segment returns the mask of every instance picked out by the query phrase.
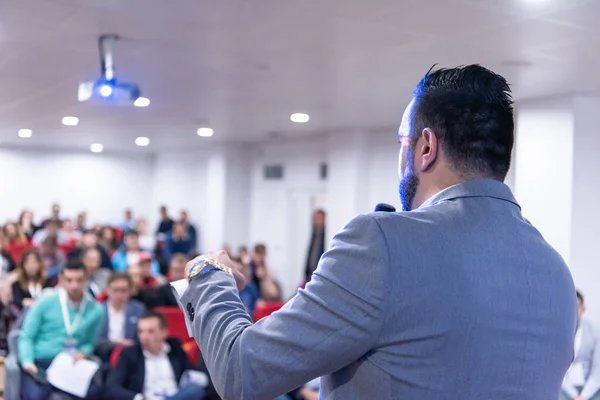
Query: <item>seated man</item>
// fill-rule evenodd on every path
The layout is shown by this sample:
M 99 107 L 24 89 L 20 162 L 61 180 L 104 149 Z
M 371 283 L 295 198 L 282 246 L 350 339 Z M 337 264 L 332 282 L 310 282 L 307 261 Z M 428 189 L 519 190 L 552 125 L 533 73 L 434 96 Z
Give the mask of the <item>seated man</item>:
M 581 293 L 577 291 L 578 309 L 578 326 L 575 338 L 575 357 L 564 379 L 560 396 L 560 400 L 600 400 L 600 343 L 592 325 L 587 321 L 582 319 L 585 309 L 584 299 Z
M 170 283 L 167 282 L 157 287 L 148 287 L 146 290 L 151 301 L 152 307 L 178 307 L 178 304 L 173 293 Z M 186 278 L 185 269 L 188 259 L 184 254 L 178 253 L 173 255 L 169 264 L 169 271 L 168 276 L 170 282 Z
M 41 400 L 48 399 L 55 389 L 45 381 L 45 372 L 56 355 L 64 351 L 71 353 L 76 361 L 91 355 L 98 340 L 102 323 L 103 313 L 101 305 L 96 303 L 86 292 L 88 278 L 86 270 L 82 263 L 74 262 L 67 265 L 61 272 L 59 278 L 61 287 L 56 292 L 41 297 L 29 311 L 24 320 L 18 344 L 18 353 L 19 361 L 24 371 L 21 382 L 21 395 L 23 400 Z M 86 399 L 99 399 L 100 389 L 92 382 Z
M 104 305 L 105 317 L 101 332 L 100 340 L 96 348 L 96 354 L 105 361 L 107 362 L 113 349 L 117 346 L 123 346 L 128 347 L 134 344 L 137 339 L 137 325 L 138 319 L 145 313 L 145 308 L 143 304 L 130 298 L 133 284 L 130 276 L 125 273 L 119 273 L 117 272 L 112 274 L 108 280 L 108 285 L 107 292 L 108 298 Z
M 108 400 L 204 400 L 204 387 L 194 383 L 189 383 L 183 386 L 179 384 L 184 372 L 193 368 L 179 341 L 175 339 L 166 339 L 167 333 L 166 322 L 163 315 L 155 312 L 149 312 L 138 320 L 138 327 L 139 343 L 122 350 L 115 368 L 109 371 L 103 397 Z

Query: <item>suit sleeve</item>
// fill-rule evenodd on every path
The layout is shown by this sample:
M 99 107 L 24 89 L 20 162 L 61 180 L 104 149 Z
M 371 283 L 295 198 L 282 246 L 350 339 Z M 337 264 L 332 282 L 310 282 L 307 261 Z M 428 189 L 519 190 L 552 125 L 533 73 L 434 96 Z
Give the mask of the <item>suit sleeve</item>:
M 296 388 L 317 377 L 335 372 L 360 358 L 376 346 L 385 315 L 389 256 L 385 238 L 376 220 L 369 215 L 356 217 L 333 239 L 330 250 L 324 254 L 309 284 L 303 289 L 279 311 L 253 325 L 240 299 L 232 276 L 217 271 L 193 280 L 182 297 L 182 304 L 194 306 L 193 334 L 199 345 L 216 389 L 222 398 L 246 400 L 273 398 Z
M 124 349 L 119 356 L 116 366 L 109 370 L 106 382 L 104 386 L 104 398 L 115 400 L 133 400 L 138 393 L 125 388 L 125 385 L 130 372 L 136 368 L 131 361 L 130 363 L 131 355 L 126 353 L 128 349 Z

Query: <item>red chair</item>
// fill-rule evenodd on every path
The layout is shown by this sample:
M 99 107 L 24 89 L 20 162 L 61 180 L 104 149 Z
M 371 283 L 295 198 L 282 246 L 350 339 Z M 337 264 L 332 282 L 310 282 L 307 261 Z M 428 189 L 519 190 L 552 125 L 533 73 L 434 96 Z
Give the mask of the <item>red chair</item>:
M 123 346 L 116 346 L 112 351 L 109 360 L 109 364 L 111 368 L 114 368 L 116 365 L 120 354 L 123 349 Z
M 183 343 L 182 347 L 189 359 L 193 366 L 198 365 L 199 358 L 200 354 L 200 350 L 196 342 L 193 338 L 189 338 L 186 342 Z
M 165 317 L 167 324 L 168 331 L 167 334 L 170 337 L 174 337 L 179 339 L 184 344 L 189 338 L 183 312 L 179 307 L 157 307 L 153 310 L 161 314 Z
M 268 302 L 256 307 L 254 314 L 254 321 L 256 322 L 265 317 L 269 316 L 274 312 L 280 309 L 285 303 L 283 302 Z
M 17 264 L 21 262 L 22 255 L 25 250 L 35 248 L 30 242 L 26 242 L 24 243 L 12 243 L 7 246 L 7 251 L 13 260 Z
M 105 302 L 108 298 L 107 292 L 105 291 L 103 291 L 97 295 L 95 299 L 97 301 L 95 302 L 101 303 Z

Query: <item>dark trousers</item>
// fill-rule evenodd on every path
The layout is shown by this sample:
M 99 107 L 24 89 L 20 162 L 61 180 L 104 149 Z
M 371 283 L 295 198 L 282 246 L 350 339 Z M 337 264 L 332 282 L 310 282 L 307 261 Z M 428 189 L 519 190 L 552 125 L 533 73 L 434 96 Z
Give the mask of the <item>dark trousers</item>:
M 62 391 L 55 388 L 43 379 L 31 376 L 28 372 L 22 370 L 21 373 L 20 394 L 21 400 L 48 400 L 53 393 Z M 96 382 L 92 380 L 87 396 L 83 399 L 88 400 L 100 400 L 101 389 Z M 39 371 L 45 371 L 49 366 L 52 360 L 36 360 L 35 364 Z M 69 396 L 74 399 L 78 399 L 77 397 Z

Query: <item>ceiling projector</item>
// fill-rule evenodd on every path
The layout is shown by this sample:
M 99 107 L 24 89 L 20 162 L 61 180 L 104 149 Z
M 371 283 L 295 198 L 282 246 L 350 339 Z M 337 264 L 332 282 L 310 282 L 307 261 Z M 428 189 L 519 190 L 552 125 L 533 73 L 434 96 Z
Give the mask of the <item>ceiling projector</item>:
M 113 34 L 111 35 L 102 35 L 99 39 L 99 49 L 101 65 L 101 77 L 93 81 L 80 82 L 78 90 L 78 100 L 81 102 L 92 102 L 100 104 L 123 105 L 134 105 L 144 107 L 149 104 L 149 100 L 145 98 L 141 97 L 141 92 L 139 86 L 134 83 L 119 82 L 116 78 L 115 74 L 114 57 L 114 46 L 119 37 Z

